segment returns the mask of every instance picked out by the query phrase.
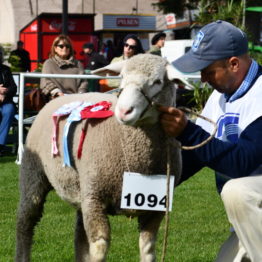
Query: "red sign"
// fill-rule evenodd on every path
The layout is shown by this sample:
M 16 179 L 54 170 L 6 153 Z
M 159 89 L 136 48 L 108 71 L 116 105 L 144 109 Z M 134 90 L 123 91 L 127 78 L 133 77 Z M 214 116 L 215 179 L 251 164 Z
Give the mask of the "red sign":
M 138 27 L 139 25 L 139 19 L 137 18 L 117 18 L 116 21 L 117 26 L 122 27 Z
M 176 19 L 174 14 L 169 14 L 165 16 L 166 21 L 167 25 L 171 25 L 176 23 Z
M 87 32 L 92 32 L 93 30 L 93 18 L 69 18 L 68 23 L 68 31 L 71 32 L 82 32 L 80 33 Z M 42 31 L 47 32 L 59 32 L 59 34 L 62 30 L 62 19 L 60 18 L 52 18 L 48 17 L 42 19 Z

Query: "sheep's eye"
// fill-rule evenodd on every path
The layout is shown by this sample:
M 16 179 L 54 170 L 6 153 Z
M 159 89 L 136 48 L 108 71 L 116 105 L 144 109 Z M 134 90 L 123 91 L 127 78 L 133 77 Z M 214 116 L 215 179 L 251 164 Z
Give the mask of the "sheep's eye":
M 162 82 L 160 79 L 156 79 L 158 80 L 155 80 L 153 84 L 155 85 L 159 85 L 163 83 Z
M 122 91 L 123 91 L 123 88 L 118 88 L 117 97 L 118 99 L 119 97 L 120 96 Z

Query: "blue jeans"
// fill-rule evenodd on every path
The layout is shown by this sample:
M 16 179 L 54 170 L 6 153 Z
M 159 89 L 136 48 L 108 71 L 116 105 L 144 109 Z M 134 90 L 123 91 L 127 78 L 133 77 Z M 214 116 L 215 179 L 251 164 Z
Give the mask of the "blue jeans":
M 13 103 L 6 103 L 1 105 L 0 106 L 0 145 L 5 145 L 6 143 L 9 130 L 14 118 L 15 112 L 15 105 L 14 107 Z

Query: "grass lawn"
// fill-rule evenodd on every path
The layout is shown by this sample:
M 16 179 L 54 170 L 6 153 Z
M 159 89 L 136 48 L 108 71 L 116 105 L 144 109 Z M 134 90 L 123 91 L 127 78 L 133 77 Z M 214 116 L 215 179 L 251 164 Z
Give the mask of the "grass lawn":
M 166 259 L 167 262 L 209 262 L 213 261 L 221 244 L 229 236 L 229 227 L 222 203 L 215 189 L 214 176 L 212 171 L 208 169 L 204 169 L 197 175 L 181 185 L 175 191 L 174 205 L 170 219 L 168 245 Z M 66 203 L 61 201 L 54 192 L 49 194 L 45 208 L 44 215 L 35 232 L 34 244 L 32 251 L 32 262 L 74 262 L 74 257 L 73 243 L 74 235 L 74 227 L 75 213 L 73 208 Z M 9 262 L 13 261 L 15 249 L 15 234 L 16 212 L 19 197 L 18 186 L 18 175 L 19 167 L 14 162 L 16 157 L 2 157 L 0 160 L 0 262 Z M 137 224 L 136 219 L 130 220 L 125 217 L 110 217 L 112 232 L 112 239 L 108 257 L 108 262 L 132 262 L 139 261 Z M 164 231 L 164 221 L 160 229 L 157 247 L 158 257 L 158 261 L 160 261 Z

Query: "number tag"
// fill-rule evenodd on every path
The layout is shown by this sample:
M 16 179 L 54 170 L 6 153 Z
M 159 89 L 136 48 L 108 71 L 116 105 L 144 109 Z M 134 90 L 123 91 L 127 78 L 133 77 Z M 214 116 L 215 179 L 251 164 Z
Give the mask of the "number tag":
M 157 211 L 166 211 L 166 183 L 167 175 L 156 175 L 150 176 L 144 175 L 137 173 L 128 172 L 124 172 L 123 185 L 122 189 L 121 204 L 121 209 L 133 209 Z M 171 175 L 170 180 L 169 212 L 172 210 L 172 204 L 174 184 L 175 177 Z

